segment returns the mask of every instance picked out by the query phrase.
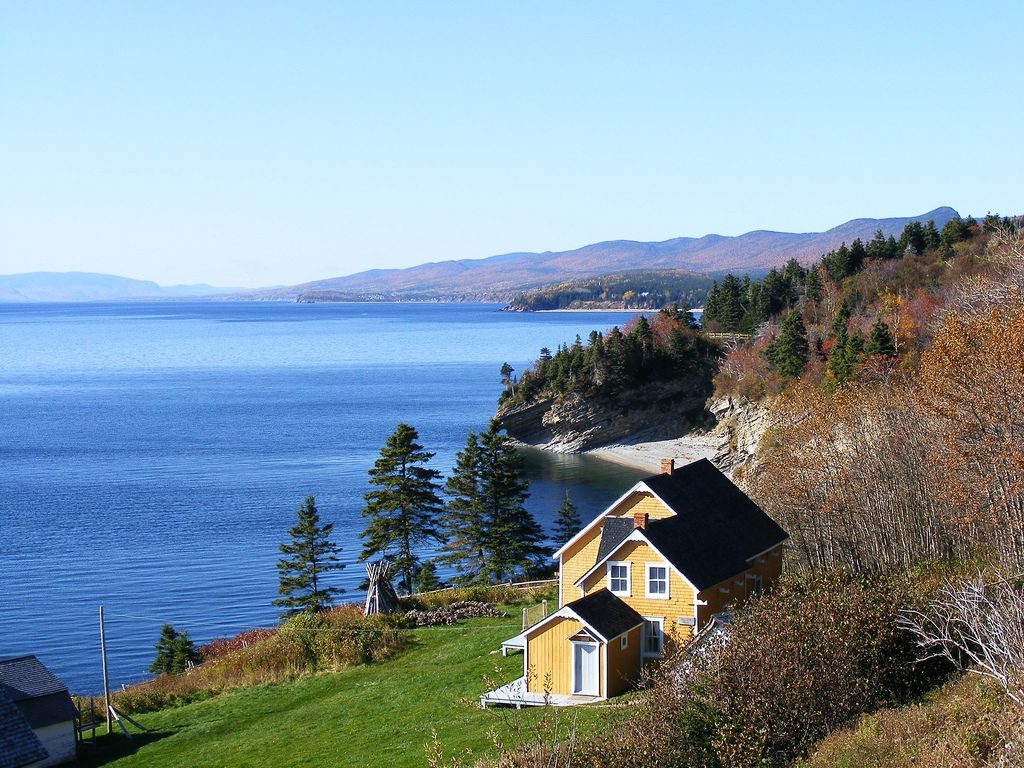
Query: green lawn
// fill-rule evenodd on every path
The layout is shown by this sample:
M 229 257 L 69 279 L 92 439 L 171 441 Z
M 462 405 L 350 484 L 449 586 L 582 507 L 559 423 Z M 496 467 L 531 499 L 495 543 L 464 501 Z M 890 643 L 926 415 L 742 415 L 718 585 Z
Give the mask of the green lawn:
M 477 755 L 489 752 L 488 730 L 496 728 L 507 737 L 509 722 L 535 723 L 541 710 L 480 710 L 477 702 L 487 676 L 505 682 L 521 675 L 522 657 L 490 653 L 519 629 L 514 619 L 472 619 L 455 628 L 426 628 L 415 631 L 415 645 L 392 660 L 333 673 L 312 676 L 290 683 L 241 689 L 201 702 L 142 715 L 135 718 L 152 731 L 128 740 L 119 734 L 99 738 L 95 746 L 83 745 L 81 755 L 85 766 L 204 768 L 208 766 L 350 766 L 373 765 L 391 767 L 425 765 L 424 747 L 435 730 L 447 754 L 472 749 Z M 580 710 L 581 726 L 594 721 L 600 714 L 599 706 Z

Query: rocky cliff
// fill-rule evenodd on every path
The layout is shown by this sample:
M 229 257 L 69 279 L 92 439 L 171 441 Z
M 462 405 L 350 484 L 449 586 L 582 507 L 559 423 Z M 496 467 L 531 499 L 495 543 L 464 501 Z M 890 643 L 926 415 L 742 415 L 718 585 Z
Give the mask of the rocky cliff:
M 707 408 L 716 423 L 709 433 L 717 446 L 712 462 L 720 469 L 732 475 L 739 475 L 756 464 L 758 445 L 770 422 L 771 402 L 766 400 L 751 402 L 743 397 L 720 397 L 708 401 Z
M 496 415 L 509 435 L 523 443 L 559 453 L 575 453 L 616 443 L 642 435 L 644 440 L 662 440 L 685 434 L 707 419 L 705 404 L 711 393 L 710 377 L 703 371 L 696 375 L 651 384 L 618 394 L 615 398 L 587 397 L 572 393 L 555 397 L 545 397 L 526 404 L 519 403 L 501 406 Z

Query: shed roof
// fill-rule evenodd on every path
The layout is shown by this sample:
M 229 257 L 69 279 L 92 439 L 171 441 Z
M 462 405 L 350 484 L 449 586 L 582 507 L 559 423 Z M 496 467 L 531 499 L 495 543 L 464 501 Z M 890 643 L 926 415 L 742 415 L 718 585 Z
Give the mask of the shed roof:
M 65 685 L 32 654 L 0 660 L 0 691 L 13 701 L 32 727 L 37 728 L 74 719 L 78 714 Z
M 2 690 L 0 690 L 0 768 L 19 768 L 44 759 L 49 755 L 30 725 L 11 698 Z
M 643 617 L 627 604 L 606 589 L 602 589 L 587 596 L 569 603 L 565 607 L 575 612 L 583 621 L 601 634 L 604 638 L 611 640 L 625 632 L 643 623 Z

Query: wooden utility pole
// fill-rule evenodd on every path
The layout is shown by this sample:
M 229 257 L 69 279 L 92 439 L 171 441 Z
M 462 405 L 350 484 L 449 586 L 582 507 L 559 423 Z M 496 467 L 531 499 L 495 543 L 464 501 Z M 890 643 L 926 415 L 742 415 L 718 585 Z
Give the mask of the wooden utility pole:
M 106 731 L 107 736 L 111 733 L 111 708 L 110 704 L 107 659 L 104 624 L 104 610 L 102 604 L 99 608 L 99 619 L 100 637 L 102 661 L 103 684 L 105 707 Z

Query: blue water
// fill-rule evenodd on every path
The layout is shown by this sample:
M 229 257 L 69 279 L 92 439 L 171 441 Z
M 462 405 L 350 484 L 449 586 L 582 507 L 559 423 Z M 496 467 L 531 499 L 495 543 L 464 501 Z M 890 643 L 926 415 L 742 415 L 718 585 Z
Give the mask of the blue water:
M 485 429 L 500 389 L 498 369 L 505 360 L 521 371 L 539 350 L 629 320 L 630 314 L 503 313 L 494 305 L 191 303 L 0 305 L 0 657 L 35 652 L 73 691 L 92 692 L 101 688 L 97 606 L 105 606 L 112 685 L 143 679 L 163 621 L 187 629 L 198 642 L 275 622 L 278 549 L 304 496 L 315 495 L 323 520 L 333 522 L 348 567 L 333 577 L 353 600 L 364 571 L 357 562 L 367 470 L 399 420 L 415 425 L 437 468 L 447 474 L 469 430 Z M 527 505 L 546 526 L 567 488 L 585 515 L 598 512 L 637 478 L 638 473 L 596 460 L 526 452 L 532 492 Z

